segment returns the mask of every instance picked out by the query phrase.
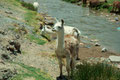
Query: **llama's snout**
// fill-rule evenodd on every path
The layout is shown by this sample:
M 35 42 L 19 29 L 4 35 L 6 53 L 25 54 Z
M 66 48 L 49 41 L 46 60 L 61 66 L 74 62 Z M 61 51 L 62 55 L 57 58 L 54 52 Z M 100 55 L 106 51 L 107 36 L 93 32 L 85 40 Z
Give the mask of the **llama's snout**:
M 56 32 L 56 29 L 54 28 L 51 29 L 53 30 L 51 31 Z

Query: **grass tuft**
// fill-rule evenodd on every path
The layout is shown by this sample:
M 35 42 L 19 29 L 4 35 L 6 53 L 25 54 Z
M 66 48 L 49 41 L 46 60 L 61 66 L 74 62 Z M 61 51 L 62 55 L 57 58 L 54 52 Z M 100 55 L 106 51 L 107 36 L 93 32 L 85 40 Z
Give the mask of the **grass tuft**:
M 13 77 L 11 80 L 24 80 L 26 78 L 34 78 L 36 80 L 53 80 L 50 75 L 46 74 L 48 73 L 43 72 L 38 68 L 31 67 L 22 63 L 15 63 L 13 64 L 17 64 L 23 68 L 21 72 L 23 73 L 20 73 Z M 12 61 L 12 63 L 13 63 L 13 62 Z M 25 71 L 24 72 L 24 70 L 25 70 Z M 26 73 L 26 71 L 27 71 L 27 72 Z
M 100 63 L 94 64 L 96 63 L 92 64 L 86 62 L 82 62 L 84 63 L 80 65 L 77 65 L 76 69 L 73 73 L 73 80 L 119 80 L 120 78 L 120 70 L 119 70 L 112 66 L 104 63 Z
M 46 41 L 34 35 L 30 35 L 30 34 L 26 36 L 26 38 L 33 42 L 34 42 L 40 45 L 44 45 L 46 42 Z

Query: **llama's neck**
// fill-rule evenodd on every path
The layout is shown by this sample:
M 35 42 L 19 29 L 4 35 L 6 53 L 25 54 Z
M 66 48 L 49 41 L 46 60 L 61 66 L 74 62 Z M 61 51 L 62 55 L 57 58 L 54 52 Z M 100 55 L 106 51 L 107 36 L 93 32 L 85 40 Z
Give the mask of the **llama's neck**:
M 64 49 L 64 45 L 65 47 L 64 42 L 64 29 L 62 32 L 57 34 L 57 46 L 56 46 L 58 50 L 60 50 Z

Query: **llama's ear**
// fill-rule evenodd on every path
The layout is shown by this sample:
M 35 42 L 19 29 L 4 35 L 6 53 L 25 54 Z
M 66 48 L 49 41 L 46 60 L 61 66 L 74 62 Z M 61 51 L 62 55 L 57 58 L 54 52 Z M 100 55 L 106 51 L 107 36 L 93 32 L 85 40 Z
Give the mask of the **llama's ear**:
M 64 25 L 64 21 L 65 20 L 61 19 L 62 27 Z

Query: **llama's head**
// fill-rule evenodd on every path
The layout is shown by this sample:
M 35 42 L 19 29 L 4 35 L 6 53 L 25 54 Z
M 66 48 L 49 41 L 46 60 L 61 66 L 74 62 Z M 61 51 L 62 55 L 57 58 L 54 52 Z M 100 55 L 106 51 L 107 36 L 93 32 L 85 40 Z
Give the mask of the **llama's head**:
M 64 21 L 65 20 L 60 20 L 62 21 L 57 21 L 54 26 L 52 30 L 52 31 L 57 33 L 65 31 L 64 30 L 64 25 L 63 27 Z

